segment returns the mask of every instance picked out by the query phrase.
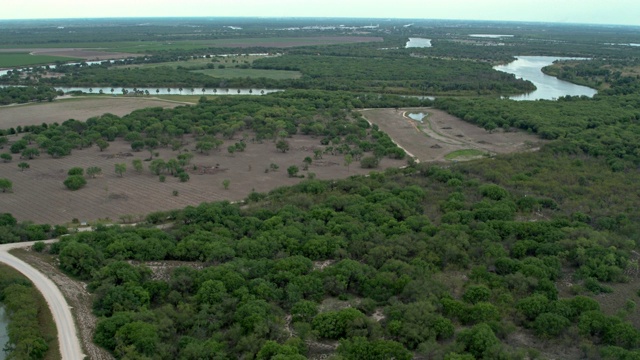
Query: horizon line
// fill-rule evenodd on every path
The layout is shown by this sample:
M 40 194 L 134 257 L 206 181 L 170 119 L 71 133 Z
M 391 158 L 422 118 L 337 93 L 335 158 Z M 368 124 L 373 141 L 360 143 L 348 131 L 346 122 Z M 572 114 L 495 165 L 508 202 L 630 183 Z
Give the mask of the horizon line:
M 92 20 L 145 19 L 342 19 L 365 20 L 374 20 L 389 21 L 393 20 L 422 21 L 440 21 L 463 22 L 479 22 L 502 23 L 524 23 L 543 24 L 566 25 L 582 25 L 616 27 L 640 27 L 640 25 L 624 24 L 602 23 L 574 22 L 560 22 L 537 20 L 507 20 L 469 19 L 437 18 L 414 18 L 392 17 L 375 17 L 323 16 L 250 16 L 228 15 L 222 15 L 218 16 L 130 16 L 108 17 L 89 17 L 33 18 L 0 18 L 0 21 L 52 21 L 75 20 L 84 20 L 88 21 Z

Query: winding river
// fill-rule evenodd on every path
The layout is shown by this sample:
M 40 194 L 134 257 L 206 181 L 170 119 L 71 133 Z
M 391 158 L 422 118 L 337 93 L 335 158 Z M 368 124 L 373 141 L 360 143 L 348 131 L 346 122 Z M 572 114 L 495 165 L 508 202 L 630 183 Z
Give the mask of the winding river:
M 554 100 L 565 95 L 574 96 L 583 96 L 592 97 L 598 92 L 590 87 L 578 85 L 545 74 L 540 70 L 544 67 L 550 65 L 557 60 L 587 60 L 585 59 L 575 58 L 540 56 L 518 56 L 517 60 L 505 65 L 494 66 L 494 69 L 500 71 L 513 74 L 518 78 L 521 78 L 530 81 L 538 88 L 534 91 L 526 94 L 508 97 L 514 100 Z

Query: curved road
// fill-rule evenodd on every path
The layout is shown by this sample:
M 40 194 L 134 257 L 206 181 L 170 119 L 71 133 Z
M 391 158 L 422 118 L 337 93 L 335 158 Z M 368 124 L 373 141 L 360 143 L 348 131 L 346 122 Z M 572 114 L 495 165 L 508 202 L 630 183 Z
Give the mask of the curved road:
M 21 243 L 16 243 L 0 245 L 0 262 L 4 263 L 16 269 L 30 279 L 36 287 L 42 294 L 51 310 L 57 329 L 61 355 L 63 360 L 70 360 L 83 359 L 84 357 L 77 332 L 75 324 L 70 308 L 61 292 L 55 284 L 45 275 L 41 273 L 30 265 L 10 254 L 8 251 L 15 248 L 32 246 L 36 242 L 23 242 Z M 44 241 L 44 243 L 49 243 L 57 241 L 57 239 Z

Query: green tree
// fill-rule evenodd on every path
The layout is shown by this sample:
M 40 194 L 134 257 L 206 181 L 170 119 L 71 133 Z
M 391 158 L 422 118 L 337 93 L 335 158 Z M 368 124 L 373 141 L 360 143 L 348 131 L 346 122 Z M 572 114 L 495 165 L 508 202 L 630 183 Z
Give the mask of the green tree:
M 346 154 L 344 157 L 344 164 L 347 168 L 349 173 L 349 169 L 350 165 L 353 161 L 353 156 L 350 154 Z
M 361 168 L 369 169 L 373 168 L 377 168 L 379 163 L 379 159 L 377 157 L 373 156 L 366 156 L 368 157 L 364 157 L 360 160 L 360 164 Z
M 230 182 L 230 180 L 226 179 L 222 181 L 222 183 L 225 190 L 229 188 Z
M 103 139 L 98 139 L 96 142 L 96 144 L 101 152 L 105 149 L 109 147 L 109 143 Z
M 26 169 L 30 168 L 30 165 L 28 163 L 24 162 L 20 162 L 18 165 L 18 167 L 22 170 L 20 171 L 24 171 Z
M 143 171 L 143 165 L 141 160 L 139 159 L 135 159 L 133 160 L 132 161 L 132 165 L 135 171 L 139 173 Z
M 288 142 L 284 140 L 278 140 L 276 144 L 276 148 L 280 151 L 284 153 L 285 153 L 290 150 L 290 146 Z
M 23 158 L 25 158 L 29 160 L 33 159 L 35 157 L 40 155 L 40 151 L 38 149 L 34 148 L 27 148 L 22 151 L 21 156 Z
M 87 168 L 87 175 L 91 177 L 91 178 L 95 178 L 97 176 L 101 174 L 102 170 L 101 168 L 96 166 L 92 166 L 92 167 Z
M 12 160 L 12 156 L 8 153 L 2 153 L 4 154 L 0 154 L 0 159 L 1 159 L 6 163 L 11 161 Z
M 86 244 L 72 241 L 66 244 L 65 244 L 59 255 L 60 268 L 65 271 L 84 280 L 90 279 L 94 272 L 98 270 L 101 263 L 102 262 L 101 257 L 92 247 Z
M 84 174 L 84 169 L 80 167 L 74 167 L 70 169 L 69 169 L 67 174 L 70 176 L 76 175 L 83 176 Z
M 124 163 L 118 163 L 120 164 L 115 164 L 115 171 L 118 175 L 119 177 L 123 177 L 123 175 L 126 171 L 126 164 Z
M 83 176 L 79 175 L 72 175 L 67 177 L 63 183 L 68 189 L 74 191 L 79 189 L 85 186 L 87 182 L 86 181 L 86 180 Z
M 8 179 L 4 178 L 0 178 L 0 189 L 3 193 L 8 192 L 10 192 L 12 189 L 13 183 Z
M 291 177 L 297 177 L 299 170 L 298 166 L 294 165 L 287 167 L 287 172 L 290 178 Z

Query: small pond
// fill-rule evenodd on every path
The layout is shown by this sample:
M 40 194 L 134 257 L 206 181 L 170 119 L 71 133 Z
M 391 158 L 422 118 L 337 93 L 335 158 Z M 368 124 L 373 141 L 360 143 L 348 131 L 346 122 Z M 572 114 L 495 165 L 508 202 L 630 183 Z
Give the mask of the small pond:
M 409 40 L 406 44 L 405 48 L 427 48 L 432 47 L 431 40 L 432 39 L 420 38 L 409 38 Z
M 468 36 L 478 38 L 490 38 L 494 39 L 505 38 L 513 37 L 515 35 L 510 35 L 492 34 L 471 34 Z
M 419 112 L 421 113 L 407 113 L 407 116 L 412 119 L 421 123 L 424 121 L 422 120 L 428 116 L 428 114 L 426 113 Z

